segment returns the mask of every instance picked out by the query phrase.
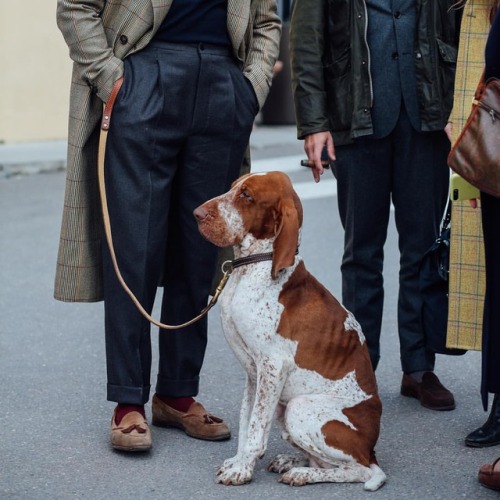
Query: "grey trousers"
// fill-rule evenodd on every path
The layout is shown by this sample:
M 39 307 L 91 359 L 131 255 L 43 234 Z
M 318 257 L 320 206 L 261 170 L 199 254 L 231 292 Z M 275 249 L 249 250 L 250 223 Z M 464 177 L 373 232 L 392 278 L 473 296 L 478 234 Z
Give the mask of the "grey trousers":
M 395 129 L 388 136 L 378 139 L 367 137 L 357 139 L 354 144 L 337 147 L 334 173 L 338 182 L 338 204 L 341 220 L 345 231 L 344 252 L 342 263 L 342 292 L 344 305 L 356 316 L 366 337 L 373 368 L 377 367 L 380 357 L 380 341 L 384 296 L 383 272 L 384 253 L 391 203 L 394 205 L 400 255 L 399 270 L 398 326 L 402 369 L 405 373 L 433 370 L 436 355 L 427 350 L 421 326 L 421 312 L 422 304 L 418 284 L 418 270 L 423 255 L 437 236 L 448 193 L 449 175 L 447 160 L 450 143 L 443 131 L 420 133 L 412 127 L 403 105 Z M 392 262 L 387 265 L 398 265 Z
M 173 325 L 180 324 L 194 317 L 206 306 L 217 259 L 217 249 L 201 237 L 192 211 L 205 201 L 226 191 L 239 173 L 258 105 L 253 89 L 226 48 L 213 46 L 154 43 L 125 60 L 124 81 L 114 108 L 108 137 L 105 164 L 106 186 L 114 244 L 120 269 L 128 285 L 147 310 L 151 312 L 162 273 L 164 286 L 160 321 Z M 149 400 L 152 356 L 150 326 L 119 285 L 106 246 L 104 253 L 104 293 L 108 400 L 131 404 L 143 404 Z M 179 330 L 161 330 L 159 334 L 159 362 L 156 393 L 176 397 L 196 395 L 207 341 L 207 317 L 193 325 Z

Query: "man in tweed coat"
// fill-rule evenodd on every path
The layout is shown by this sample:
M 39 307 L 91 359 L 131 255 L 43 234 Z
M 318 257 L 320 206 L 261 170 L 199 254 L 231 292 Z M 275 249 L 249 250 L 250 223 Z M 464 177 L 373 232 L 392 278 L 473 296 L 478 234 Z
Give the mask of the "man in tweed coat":
M 150 325 L 136 309 L 117 280 L 103 236 L 97 180 L 97 154 L 103 105 L 112 93 L 117 95 L 108 136 L 105 163 L 107 197 L 117 261 L 124 279 L 149 313 L 152 309 L 161 273 L 164 287 L 161 321 L 180 325 L 195 316 L 206 305 L 215 268 L 216 250 L 201 238 L 191 212 L 202 202 L 225 191 L 238 175 L 256 113 L 263 104 L 270 88 L 273 67 L 278 55 L 280 24 L 274 0 L 87 0 L 57 0 L 57 21 L 74 60 L 70 106 L 67 182 L 54 297 L 64 301 L 96 301 L 104 299 L 108 400 L 118 402 L 111 423 L 111 441 L 113 448 L 130 451 L 149 450 L 151 437 L 143 406 L 149 400 L 151 361 Z M 193 397 L 197 394 L 207 335 L 206 317 L 188 328 L 160 333 L 160 361 L 153 406 L 153 424 L 179 427 L 193 437 L 211 440 L 229 439 L 230 431 L 222 420 L 209 414 Z

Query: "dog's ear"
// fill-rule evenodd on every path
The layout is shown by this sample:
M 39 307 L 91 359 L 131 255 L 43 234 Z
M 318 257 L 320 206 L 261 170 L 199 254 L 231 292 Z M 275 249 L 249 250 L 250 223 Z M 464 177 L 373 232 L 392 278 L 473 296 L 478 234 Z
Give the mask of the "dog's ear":
M 272 272 L 272 278 L 276 279 L 280 271 L 285 268 L 293 265 L 298 245 L 299 235 L 299 228 L 300 224 L 298 211 L 292 197 L 280 200 L 280 205 L 277 210 L 276 217 L 276 221 L 275 238 L 273 246 Z

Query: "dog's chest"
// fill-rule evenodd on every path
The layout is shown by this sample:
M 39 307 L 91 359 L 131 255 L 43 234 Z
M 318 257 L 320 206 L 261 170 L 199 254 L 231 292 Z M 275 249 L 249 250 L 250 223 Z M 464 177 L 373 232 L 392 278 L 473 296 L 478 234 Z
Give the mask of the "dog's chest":
M 270 279 L 270 263 L 261 263 L 254 266 L 244 268 L 233 273 L 221 297 L 220 306 L 222 319 L 227 328 L 237 330 L 237 334 L 241 336 L 250 343 L 269 344 L 276 340 L 277 330 L 284 307 L 279 301 L 280 293 L 289 273 L 275 280 Z

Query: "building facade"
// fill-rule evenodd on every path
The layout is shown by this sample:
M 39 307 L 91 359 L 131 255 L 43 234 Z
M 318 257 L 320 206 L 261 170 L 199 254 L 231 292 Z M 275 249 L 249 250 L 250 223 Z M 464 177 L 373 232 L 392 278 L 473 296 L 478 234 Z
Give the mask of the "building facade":
M 71 66 L 67 47 L 56 24 L 56 0 L 26 0 L 13 2 L 4 1 L 0 2 L 0 143 L 8 144 L 15 143 L 66 139 L 67 131 Z

